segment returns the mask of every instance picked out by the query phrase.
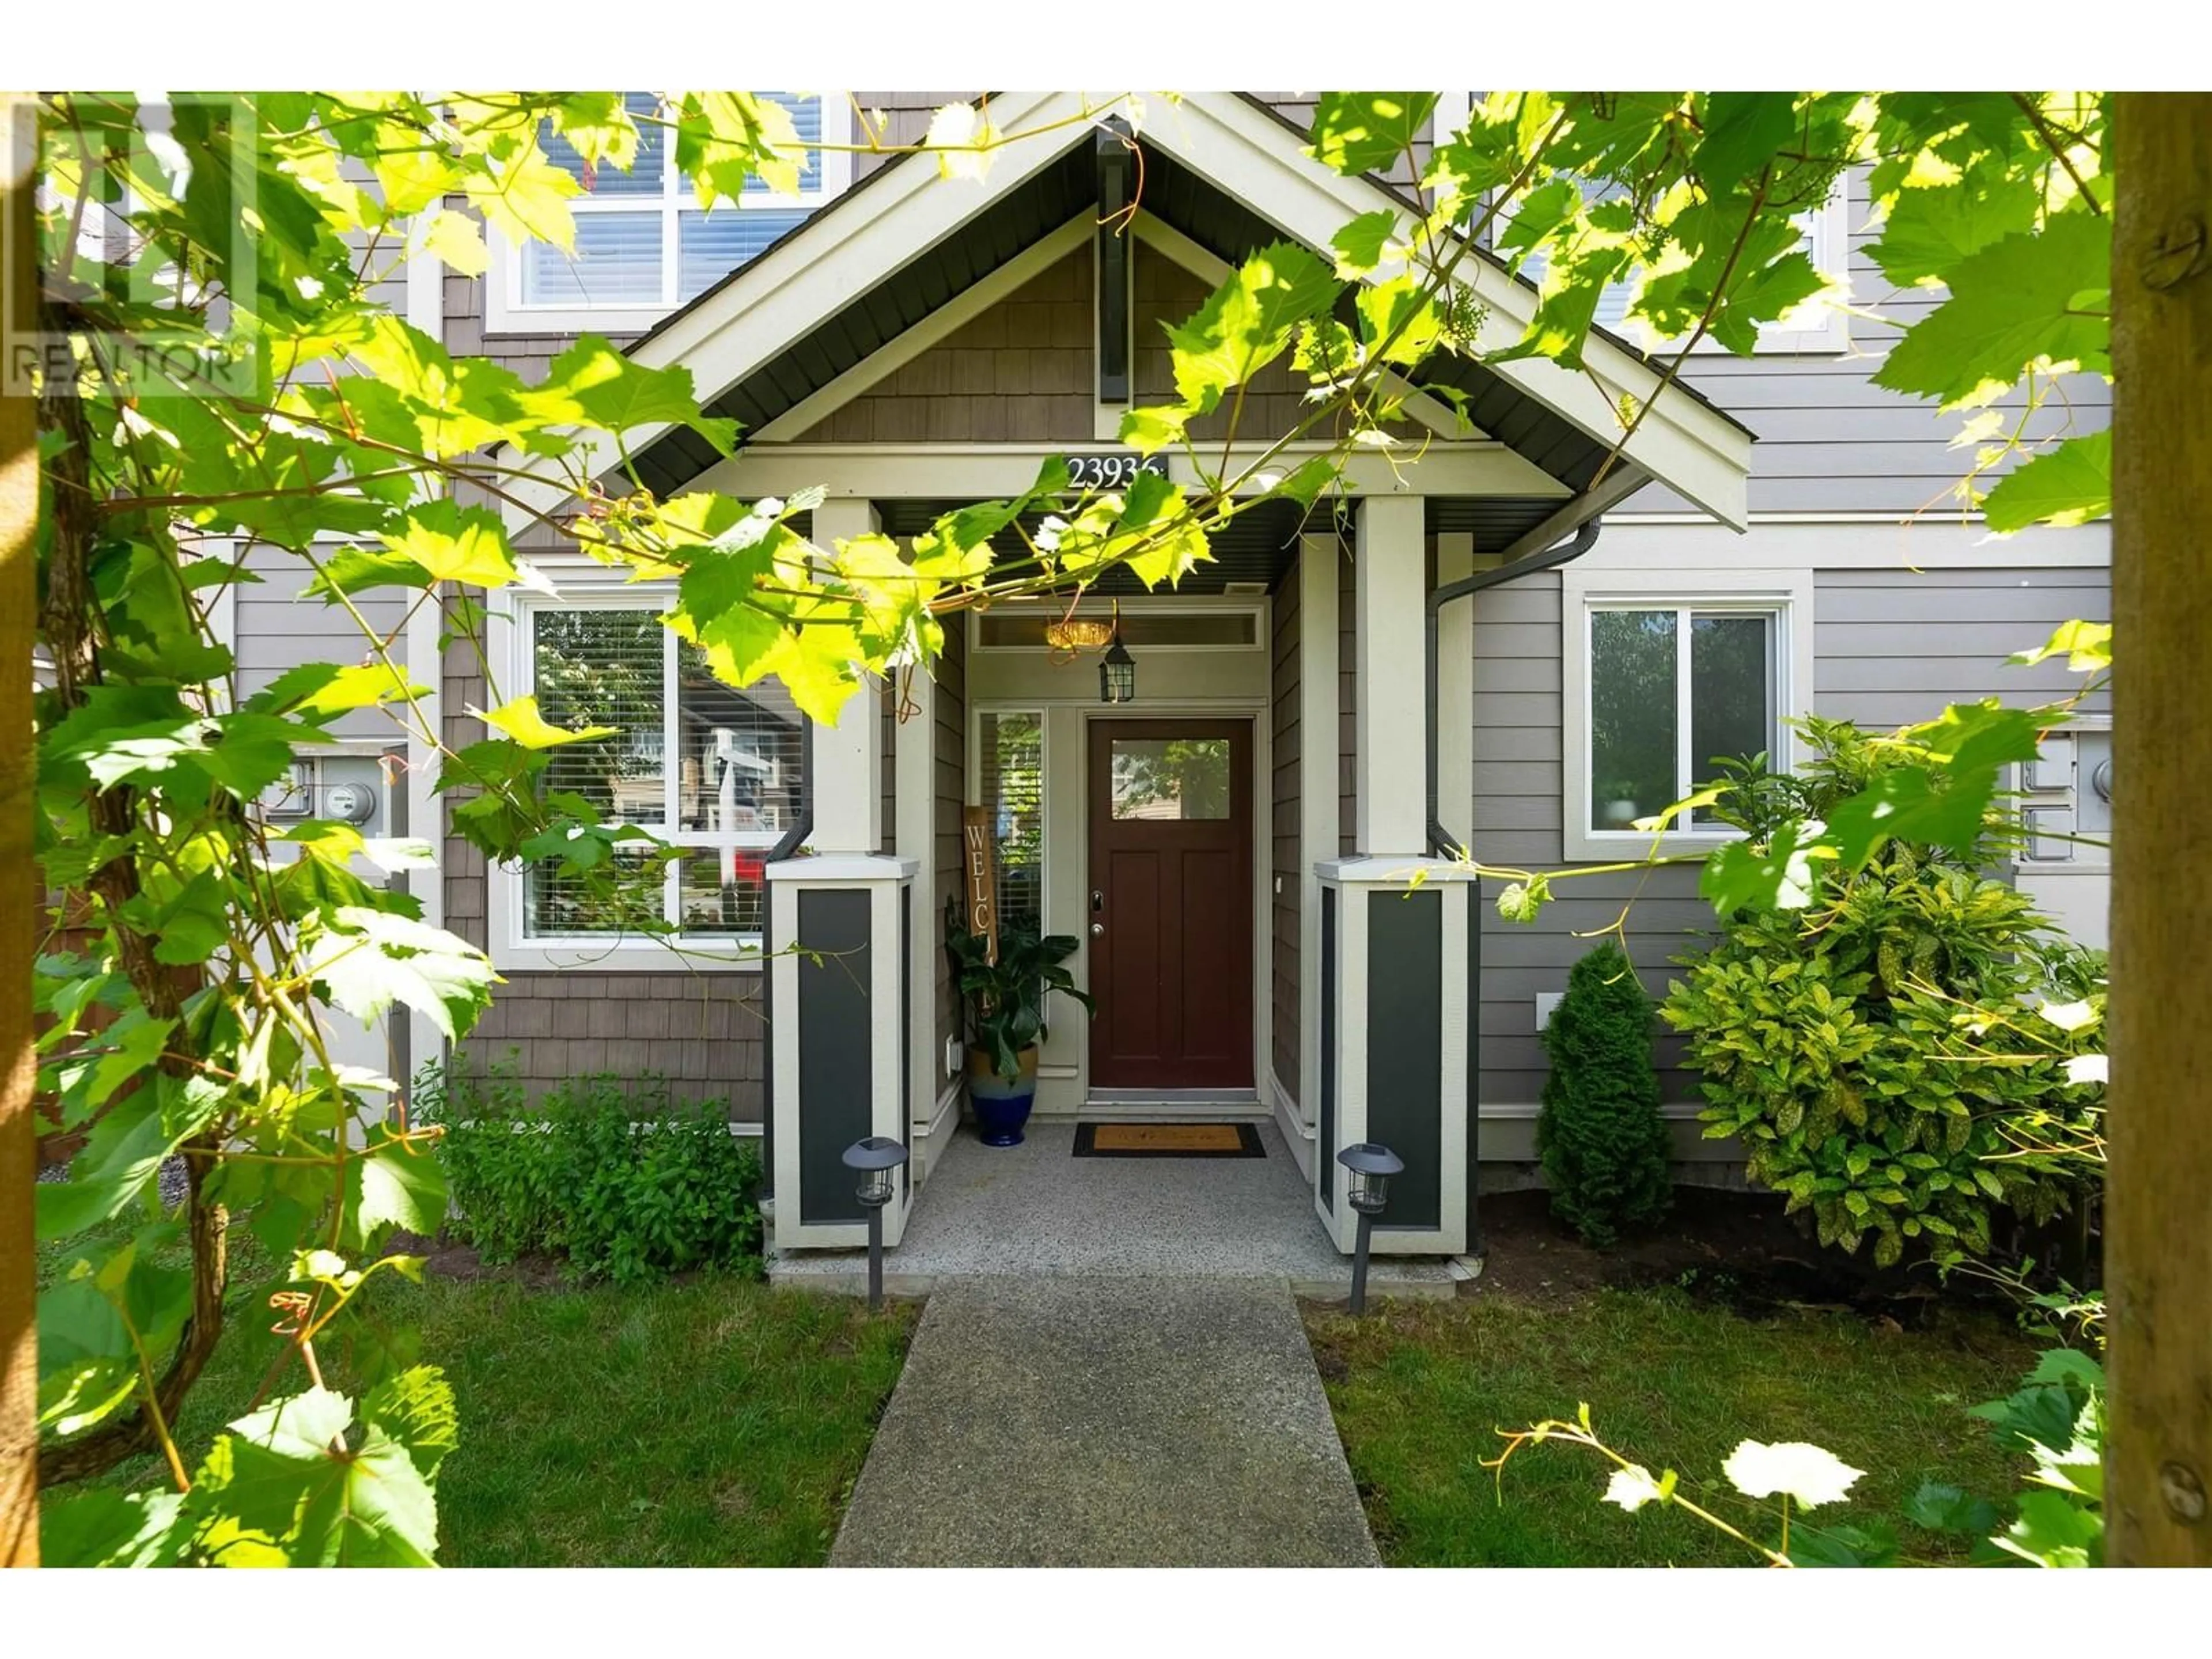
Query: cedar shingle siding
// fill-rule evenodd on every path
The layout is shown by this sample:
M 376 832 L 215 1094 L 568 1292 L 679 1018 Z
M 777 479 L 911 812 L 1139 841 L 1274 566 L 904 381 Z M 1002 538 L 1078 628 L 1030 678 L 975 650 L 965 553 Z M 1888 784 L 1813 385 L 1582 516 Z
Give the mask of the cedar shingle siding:
M 818 443 L 980 442 L 1059 438 L 1092 442 L 1093 254 L 1085 247 L 1059 263 L 810 428 L 799 441 Z

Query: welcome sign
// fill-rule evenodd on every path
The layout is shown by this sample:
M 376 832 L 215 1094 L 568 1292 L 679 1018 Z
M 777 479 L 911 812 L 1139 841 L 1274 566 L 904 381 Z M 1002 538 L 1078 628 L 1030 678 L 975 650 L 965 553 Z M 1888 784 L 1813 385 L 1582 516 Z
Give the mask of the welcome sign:
M 994 966 L 997 959 L 998 937 L 995 903 L 995 850 L 989 815 L 984 806 L 964 805 L 963 834 L 967 930 L 988 939 L 987 960 Z

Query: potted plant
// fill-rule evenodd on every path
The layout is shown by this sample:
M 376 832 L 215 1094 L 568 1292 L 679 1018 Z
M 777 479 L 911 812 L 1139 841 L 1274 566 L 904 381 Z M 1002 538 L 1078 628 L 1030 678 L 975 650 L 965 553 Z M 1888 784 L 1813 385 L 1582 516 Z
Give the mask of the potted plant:
M 1048 1035 L 1044 1015 L 1045 1000 L 1054 991 L 1063 993 L 1095 1014 L 1095 1005 L 1060 963 L 1077 951 L 1079 940 L 1067 935 L 1044 936 L 1020 929 L 1001 933 L 995 963 L 989 960 L 988 939 L 959 927 L 948 906 L 947 945 L 956 968 L 958 990 L 968 1012 L 969 1036 L 966 1051 L 966 1077 L 981 1139 L 987 1146 L 1018 1146 L 1035 1100 L 1039 1045 Z
M 1641 815 L 1636 797 L 1637 787 L 1633 781 L 1622 780 L 1601 783 L 1599 787 L 1600 799 L 1604 802 L 1603 814 L 1607 824 L 1627 828 Z

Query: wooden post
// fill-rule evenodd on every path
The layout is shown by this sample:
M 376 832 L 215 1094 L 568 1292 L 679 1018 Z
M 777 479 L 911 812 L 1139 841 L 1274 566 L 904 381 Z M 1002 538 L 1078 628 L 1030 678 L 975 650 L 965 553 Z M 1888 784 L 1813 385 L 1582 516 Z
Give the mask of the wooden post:
M 988 939 L 988 961 L 995 966 L 998 954 L 998 921 L 995 909 L 995 850 L 990 812 L 980 805 L 963 806 L 963 838 L 966 926 L 969 933 Z
M 31 692 L 36 601 L 33 553 L 38 505 L 34 400 L 30 387 L 0 380 L 0 1565 L 38 1565 L 35 1286 L 33 1204 L 37 1154 L 33 1111 L 30 972 L 34 950 L 35 886 L 33 879 Z M 33 120 L 36 104 L 15 94 L 0 95 L 0 214 L 5 222 L 5 263 L 0 276 L 0 352 L 27 338 L 36 313 L 29 179 L 17 177 L 15 124 Z
M 2212 519 L 2212 94 L 2130 94 L 2116 98 L 2107 149 L 2117 191 L 2112 282 L 2115 394 L 2113 453 L 2114 805 L 2106 1244 L 2111 1395 L 2107 1440 L 2107 1559 L 2117 1565 L 2212 1565 L 2212 977 L 2205 963 L 2212 919 L 2212 572 L 2204 542 Z

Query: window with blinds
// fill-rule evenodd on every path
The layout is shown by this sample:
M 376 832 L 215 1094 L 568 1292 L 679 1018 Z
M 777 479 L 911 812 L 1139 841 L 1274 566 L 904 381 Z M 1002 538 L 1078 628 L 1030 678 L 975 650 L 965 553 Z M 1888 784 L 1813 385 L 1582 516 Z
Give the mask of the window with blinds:
M 997 911 L 1000 930 L 1041 933 L 1043 862 L 1042 714 L 1036 711 L 996 711 L 979 714 L 979 796 L 992 817 L 997 871 Z
M 849 156 L 824 151 L 821 143 L 842 142 L 846 107 L 841 94 L 776 93 L 762 94 L 787 109 L 802 141 L 807 143 L 798 199 L 776 192 L 759 178 L 748 179 L 738 200 L 700 211 L 690 181 L 677 165 L 665 117 L 653 94 L 629 94 L 624 101 L 640 126 L 639 149 L 630 171 L 588 165 L 571 144 L 547 127 L 540 140 L 548 160 L 578 179 L 584 194 L 570 201 L 577 226 L 573 252 L 538 241 L 521 249 L 518 301 L 522 307 L 548 309 L 652 309 L 671 307 L 693 299 L 799 224 L 849 176 Z
M 1759 346 L 1761 350 L 1816 350 L 1842 348 L 1847 342 L 1844 313 L 1817 295 L 1787 315 L 1761 328 Z M 1842 222 L 1844 204 L 1841 190 L 1827 204 L 1796 216 L 1802 248 L 1819 271 L 1837 287 L 1846 280 Z M 1597 325 L 1623 336 L 1650 351 L 1668 344 L 1646 325 L 1629 315 L 1634 285 L 1626 281 L 1610 284 L 1601 292 L 1594 316 Z M 1528 252 L 1518 267 L 1519 274 L 1541 287 L 1548 265 L 1547 250 L 1540 248 Z M 1586 198 L 1595 203 L 1623 196 L 1620 188 L 1586 189 Z M 1723 349 L 1710 339 L 1699 341 L 1698 349 Z M 1500 230 L 1510 223 L 1510 213 L 1501 215 Z
M 757 942 L 764 925 L 764 856 L 798 818 L 805 751 L 803 718 L 781 685 L 767 682 L 740 690 L 715 678 L 699 648 L 679 640 L 659 622 L 657 605 L 567 608 L 544 605 L 526 611 L 531 686 L 547 720 L 560 726 L 611 726 L 615 735 L 552 750 L 541 787 L 580 796 L 611 823 L 639 825 L 684 851 L 665 875 L 607 896 L 532 865 L 524 871 L 523 935 L 532 939 L 615 937 L 661 923 L 687 938 Z

